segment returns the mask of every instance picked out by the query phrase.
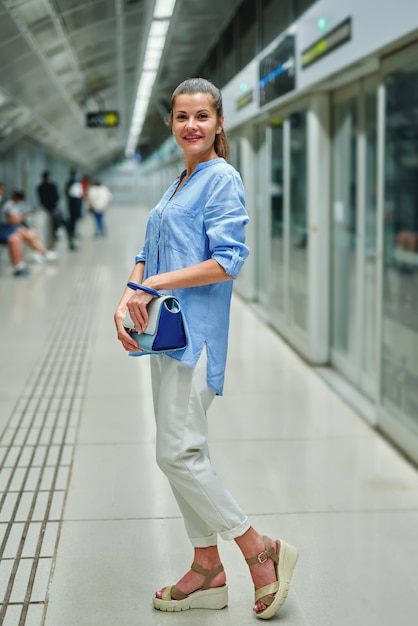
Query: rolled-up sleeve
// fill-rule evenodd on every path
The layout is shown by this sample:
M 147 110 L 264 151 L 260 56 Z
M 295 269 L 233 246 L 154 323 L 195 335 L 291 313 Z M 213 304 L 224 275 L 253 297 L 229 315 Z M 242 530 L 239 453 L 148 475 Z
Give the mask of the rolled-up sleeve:
M 137 264 L 139 262 L 145 262 L 146 260 L 146 258 L 145 251 L 143 250 L 135 256 L 135 264 Z
M 205 205 L 204 218 L 211 257 L 221 265 L 229 276 L 237 277 L 245 260 L 250 252 L 245 244 L 245 227 L 249 220 L 245 207 L 245 198 L 243 185 L 237 172 L 226 172 L 216 177 L 212 182 Z

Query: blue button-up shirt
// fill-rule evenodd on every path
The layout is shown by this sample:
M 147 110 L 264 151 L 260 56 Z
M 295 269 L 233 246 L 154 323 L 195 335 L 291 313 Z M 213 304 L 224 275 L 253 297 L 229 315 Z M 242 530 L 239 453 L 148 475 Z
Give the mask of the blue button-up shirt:
M 144 280 L 150 276 L 191 266 L 212 258 L 220 264 L 228 275 L 236 278 L 249 252 L 245 244 L 244 228 L 248 221 L 245 205 L 244 189 L 238 172 L 221 157 L 199 164 L 193 173 L 173 197 L 175 191 L 185 173 L 170 186 L 149 216 L 143 250 L 136 257 L 136 262 L 145 262 Z M 191 366 L 195 365 L 205 344 L 207 348 L 208 364 L 207 384 L 222 396 L 227 350 L 230 308 L 233 280 L 229 280 L 202 286 L 168 291 L 179 299 L 187 323 L 188 343 L 187 349 L 170 353 L 170 356 Z

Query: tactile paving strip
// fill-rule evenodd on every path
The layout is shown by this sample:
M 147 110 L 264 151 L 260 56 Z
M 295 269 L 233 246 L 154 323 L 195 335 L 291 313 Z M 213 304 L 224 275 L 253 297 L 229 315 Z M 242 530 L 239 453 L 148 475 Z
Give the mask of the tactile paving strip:
M 79 421 L 88 372 L 89 357 L 93 339 L 90 328 L 85 323 L 94 298 L 98 275 L 93 272 L 87 277 L 83 276 L 77 280 L 68 305 L 52 330 L 50 341 L 46 346 L 41 360 L 30 376 L 0 439 L 0 626 L 40 625 L 44 623 L 48 587 L 59 539 L 66 493 L 68 487 Z

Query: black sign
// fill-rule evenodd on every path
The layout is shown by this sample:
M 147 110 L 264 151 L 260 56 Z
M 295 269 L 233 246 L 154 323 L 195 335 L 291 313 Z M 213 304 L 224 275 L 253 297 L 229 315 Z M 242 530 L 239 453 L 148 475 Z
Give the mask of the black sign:
M 351 18 L 348 18 L 323 36 L 313 44 L 303 51 L 301 55 L 301 67 L 305 68 L 322 58 L 329 53 L 351 39 Z
M 117 127 L 119 124 L 119 113 L 116 111 L 97 111 L 95 112 L 90 112 L 86 114 L 86 123 L 87 127 L 94 128 L 108 128 Z
M 287 93 L 295 88 L 295 41 L 293 35 L 287 35 L 278 45 L 275 49 L 260 61 L 259 70 L 259 80 L 260 106 L 265 104 Z

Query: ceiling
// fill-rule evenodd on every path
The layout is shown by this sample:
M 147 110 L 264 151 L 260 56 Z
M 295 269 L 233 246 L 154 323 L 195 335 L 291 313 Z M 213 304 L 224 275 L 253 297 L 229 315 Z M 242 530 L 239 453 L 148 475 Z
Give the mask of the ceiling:
M 124 155 L 147 39 L 156 0 L 0 0 L 0 153 L 24 136 L 28 136 L 51 152 L 88 172 L 93 172 Z M 177 0 L 148 110 L 138 144 L 143 157 L 152 154 L 170 133 L 163 123 L 161 102 L 169 102 L 173 90 L 179 82 L 195 74 L 242 0 Z M 113 128 L 86 128 L 86 113 L 100 110 L 118 110 L 120 126 Z

